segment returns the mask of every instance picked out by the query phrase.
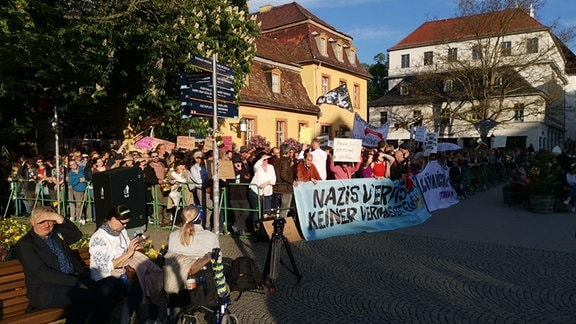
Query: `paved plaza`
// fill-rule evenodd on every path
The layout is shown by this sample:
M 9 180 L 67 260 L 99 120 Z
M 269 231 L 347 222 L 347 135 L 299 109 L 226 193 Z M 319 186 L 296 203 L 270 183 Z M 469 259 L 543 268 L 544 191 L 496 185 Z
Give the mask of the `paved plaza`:
M 576 213 L 534 214 L 519 206 L 508 206 L 503 203 L 501 189 L 496 187 L 487 191 L 478 193 L 450 208 L 437 211 L 424 224 L 399 230 L 343 236 L 317 241 L 303 241 L 291 243 L 297 265 L 303 276 L 300 286 L 295 286 L 296 277 L 282 266 L 276 294 L 246 292 L 229 307 L 242 323 L 520 323 L 576 323 Z M 255 256 L 260 267 L 264 267 L 268 243 L 256 242 L 222 235 L 220 242 L 225 257 L 232 258 L 242 255 Z M 156 246 L 166 241 L 169 230 L 150 229 L 148 233 Z M 289 262 L 285 253 L 282 260 Z
M 576 323 L 576 240 L 574 236 L 576 213 L 537 214 L 527 211 L 521 206 L 503 205 L 500 187 L 476 194 L 448 209 L 437 211 L 425 224 L 401 230 L 336 237 L 318 241 L 302 241 L 291 244 L 299 270 L 304 275 L 301 284 L 295 287 L 295 276 L 282 267 L 276 294 L 245 293 L 231 307 L 232 312 L 244 323 Z M 225 256 L 233 258 L 242 254 L 255 256 L 263 268 L 269 245 L 222 236 L 221 243 Z

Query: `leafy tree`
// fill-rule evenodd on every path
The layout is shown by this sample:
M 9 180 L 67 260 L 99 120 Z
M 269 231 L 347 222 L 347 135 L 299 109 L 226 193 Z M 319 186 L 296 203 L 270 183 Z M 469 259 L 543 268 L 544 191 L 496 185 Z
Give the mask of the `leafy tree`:
M 260 33 L 257 24 L 249 17 L 246 1 L 207 0 L 159 1 L 124 0 L 96 1 L 80 0 L 76 1 L 8 0 L 8 4 L 0 6 L 0 51 L 3 59 L 0 65 L 0 104 L 11 108 L 11 113 L 2 114 L 0 121 L 3 130 L 8 123 L 12 136 L 25 133 L 39 125 L 39 120 L 46 119 L 55 105 L 67 105 L 67 112 L 63 115 L 65 136 L 101 133 L 105 135 L 116 134 L 128 123 L 137 126 L 149 116 L 162 116 L 162 123 L 155 127 L 156 134 L 169 140 L 193 127 L 204 133 L 209 123 L 204 117 L 181 120 L 179 102 L 179 73 L 196 71 L 189 61 L 190 53 L 208 57 L 217 53 L 220 62 L 234 68 L 236 85 L 239 90 L 255 56 L 254 38 Z
M 388 56 L 382 53 L 375 55 L 374 58 L 375 64 L 369 65 L 365 64 L 364 67 L 373 77 L 368 83 L 367 93 L 368 101 L 374 100 L 379 98 L 385 94 L 388 88 L 388 82 L 386 78 L 388 75 L 388 66 L 389 68 Z

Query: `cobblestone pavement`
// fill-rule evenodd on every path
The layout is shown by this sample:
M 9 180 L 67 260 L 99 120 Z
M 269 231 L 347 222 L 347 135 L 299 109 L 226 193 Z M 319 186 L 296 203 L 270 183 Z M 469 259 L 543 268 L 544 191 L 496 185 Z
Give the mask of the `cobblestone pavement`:
M 303 276 L 300 286 L 295 285 L 296 277 L 282 266 L 274 295 L 265 292 L 245 292 L 238 301 L 233 301 L 230 310 L 243 323 L 512 323 L 576 323 L 576 241 L 574 237 L 575 213 L 558 213 L 546 215 L 533 214 L 518 206 L 507 207 L 502 203 L 499 189 L 495 188 L 462 201 L 457 205 L 437 212 L 424 224 L 400 230 L 342 236 L 316 241 L 301 241 L 290 244 L 298 267 Z M 222 235 L 220 242 L 224 256 L 230 258 L 246 255 L 255 257 L 260 267 L 264 267 L 268 243 L 256 242 Z M 150 236 L 159 243 L 166 239 L 168 231 L 150 229 Z M 285 252 L 282 259 L 289 263 Z

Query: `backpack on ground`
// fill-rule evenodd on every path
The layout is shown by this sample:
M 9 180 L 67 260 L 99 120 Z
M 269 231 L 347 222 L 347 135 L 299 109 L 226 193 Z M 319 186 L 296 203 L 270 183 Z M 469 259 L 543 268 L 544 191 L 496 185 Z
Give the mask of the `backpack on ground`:
M 240 293 L 238 300 L 244 291 L 262 289 L 263 283 L 260 272 L 254 259 L 246 256 L 242 256 L 235 259 L 232 263 L 230 273 L 230 289 L 233 291 L 239 291 Z

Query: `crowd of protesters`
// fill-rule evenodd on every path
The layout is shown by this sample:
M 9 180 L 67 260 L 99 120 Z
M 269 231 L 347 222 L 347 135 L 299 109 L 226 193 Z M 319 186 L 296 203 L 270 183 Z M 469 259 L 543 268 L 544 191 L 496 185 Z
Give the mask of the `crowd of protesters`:
M 410 190 L 414 185 L 408 175 L 419 173 L 430 159 L 435 159 L 449 171 L 451 182 L 461 200 L 467 197 L 467 190 L 484 185 L 479 177 L 470 176 L 478 166 L 492 164 L 503 170 L 512 170 L 514 166 L 524 165 L 527 156 L 533 153 L 525 149 L 496 149 L 480 148 L 443 152 L 424 156 L 419 147 L 409 147 L 408 143 L 402 143 L 397 147 L 381 140 L 377 148 L 363 148 L 356 162 L 334 161 L 332 147 L 323 146 L 316 139 L 309 143 L 304 143 L 298 148 L 286 144 L 268 149 L 243 146 L 219 154 L 222 160 L 231 160 L 236 178 L 221 181 L 220 185 L 226 189 L 227 204 L 230 208 L 228 215 L 228 228 L 220 227 L 223 231 L 244 234 L 256 231 L 259 219 L 274 217 L 277 211 L 284 217 L 295 212 L 292 195 L 294 186 L 303 181 L 313 182 L 336 179 L 366 178 L 402 180 Z M 174 149 L 169 152 L 163 143 L 149 151 L 138 150 L 129 152 L 111 150 L 83 152 L 74 151 L 56 161 L 54 157 L 39 155 L 32 157 L 22 157 L 15 161 L 9 161 L 6 157 L 1 158 L 2 190 L 2 208 L 14 208 L 8 201 L 9 195 L 20 197 L 19 214 L 29 214 L 35 204 L 56 204 L 56 169 L 60 167 L 61 194 L 67 196 L 67 214 L 71 221 L 83 223 L 94 221 L 94 212 L 86 202 L 90 197 L 92 175 L 117 167 L 137 167 L 141 169 L 146 187 L 147 211 L 150 221 L 163 226 L 170 226 L 178 206 L 196 204 L 204 207 L 205 215 L 202 226 L 207 229 L 213 229 L 215 221 L 224 222 L 212 216 L 212 178 L 210 174 L 214 159 L 212 151 Z M 154 198 L 158 204 L 156 215 L 152 202 Z

